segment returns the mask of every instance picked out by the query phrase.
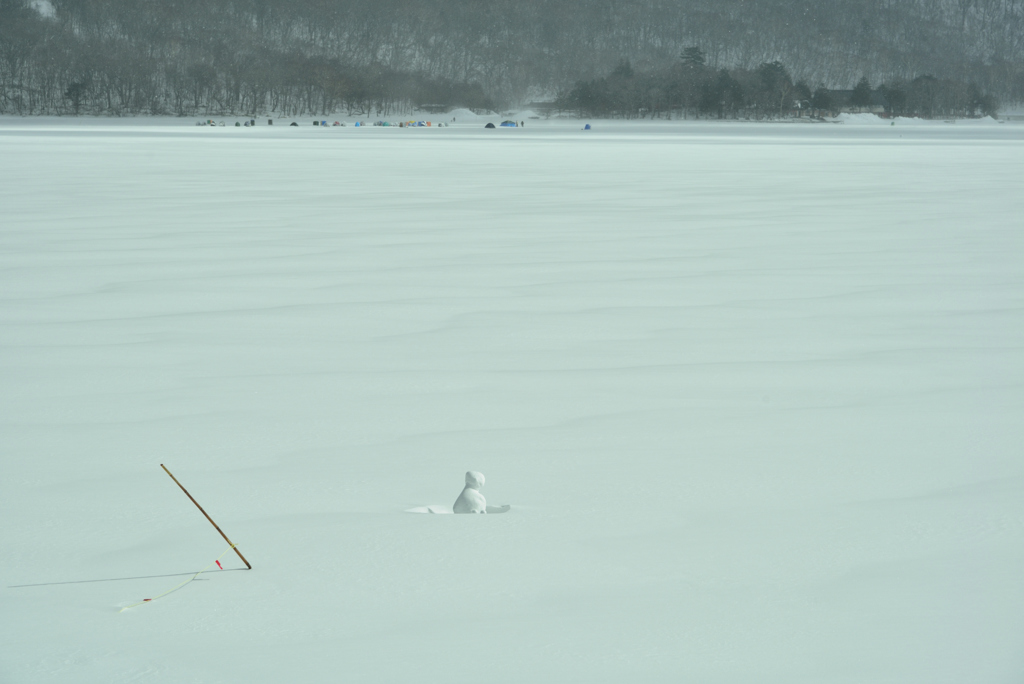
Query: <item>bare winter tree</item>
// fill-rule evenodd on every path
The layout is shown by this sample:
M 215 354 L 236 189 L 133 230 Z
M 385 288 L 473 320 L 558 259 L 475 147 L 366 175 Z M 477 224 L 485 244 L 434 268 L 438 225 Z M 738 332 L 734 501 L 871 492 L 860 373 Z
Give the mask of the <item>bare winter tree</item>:
M 1024 101 L 1024 0 L 715 0 L 617 0 L 521 0 L 512 4 L 467 0 L 253 0 L 0 0 L 0 112 L 197 113 L 321 110 L 324 106 L 363 108 L 379 103 L 385 110 L 421 99 L 484 92 L 496 106 L 571 91 L 577 83 L 609 78 L 621 60 L 627 59 L 636 73 L 631 78 L 613 77 L 621 108 L 708 116 L 729 111 L 736 97 L 722 98 L 718 77 L 723 67 L 762 116 L 774 116 L 789 107 L 793 79 L 837 89 L 867 73 L 875 83 L 905 82 L 908 104 L 928 89 L 913 80 L 927 73 L 942 82 L 974 83 L 980 94 L 974 98 L 965 89 L 953 98 L 965 106 L 982 96 Z M 428 97 L 415 83 L 445 85 Z M 786 77 L 761 65 L 783 64 Z M 638 76 L 659 74 L 648 83 Z

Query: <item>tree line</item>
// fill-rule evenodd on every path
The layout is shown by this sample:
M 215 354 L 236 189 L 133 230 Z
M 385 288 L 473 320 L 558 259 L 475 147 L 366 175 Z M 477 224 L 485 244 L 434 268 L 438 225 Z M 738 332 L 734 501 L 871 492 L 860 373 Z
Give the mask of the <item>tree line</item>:
M 833 116 L 844 108 L 853 111 L 882 111 L 892 116 L 951 117 L 996 116 L 999 104 L 995 96 L 982 90 L 976 83 L 924 75 L 906 79 L 899 78 L 873 87 L 866 76 L 862 76 L 850 91 L 830 89 L 822 85 L 813 88 L 804 80 L 794 80 L 787 68 L 779 61 L 765 62 L 752 69 L 715 69 L 707 65 L 705 54 L 699 47 L 691 46 L 683 51 L 678 62 L 667 68 L 641 73 L 624 60 L 605 77 L 580 81 L 560 95 L 556 103 L 558 110 L 574 112 L 580 117 L 645 118 L 731 118 L 770 119 L 795 116 Z
M 357 114 L 387 114 L 425 104 L 492 109 L 495 105 L 479 83 L 458 82 L 428 73 L 405 71 L 381 64 L 357 65 L 337 57 L 314 56 L 298 49 L 286 50 L 251 43 L 242 52 L 231 49 L 235 43 L 215 30 L 177 33 L 168 27 L 167 41 L 185 41 L 173 50 L 155 33 L 156 25 L 122 25 L 123 34 L 101 35 L 82 32 L 74 22 L 60 23 L 17 0 L 0 0 L 0 112 L 24 114 L 200 115 L 277 113 L 282 116 L 329 113 L 344 110 Z M 195 58 L 179 58 L 192 53 Z
M 324 114 L 339 110 L 388 112 L 425 104 L 494 108 L 565 95 L 582 83 L 598 89 L 625 57 L 636 71 L 651 76 L 678 68 L 682 49 L 699 43 L 707 70 L 720 80 L 718 107 L 729 113 L 739 90 L 768 112 L 767 90 L 760 94 L 761 65 L 779 63 L 799 82 L 841 87 L 866 74 L 875 83 L 910 85 L 919 74 L 933 74 L 937 82 L 975 83 L 978 89 L 1007 101 L 1024 101 L 1024 0 L 589 0 L 518 0 L 513 3 L 457 0 L 0 0 L 0 113 L 205 114 Z M 656 86 L 645 109 L 660 111 L 675 96 Z

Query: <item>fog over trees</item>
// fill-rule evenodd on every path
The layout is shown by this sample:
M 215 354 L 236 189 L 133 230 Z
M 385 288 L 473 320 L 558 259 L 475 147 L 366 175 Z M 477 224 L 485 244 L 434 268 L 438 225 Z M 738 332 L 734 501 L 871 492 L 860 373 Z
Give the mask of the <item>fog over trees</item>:
M 853 87 L 864 77 L 870 84 L 912 84 L 922 77 L 975 89 L 968 97 L 994 97 L 1006 102 L 1024 101 L 1024 0 L 522 0 L 510 4 L 473 0 L 0 0 L 0 113 L 211 114 L 322 114 L 341 110 L 386 113 L 424 104 L 494 108 L 515 106 L 537 98 L 579 105 L 580 86 L 686 68 L 686 48 L 698 48 L 705 82 L 714 74 L 716 107 L 737 109 L 755 84 L 759 98 L 788 98 L 799 84 L 810 100 L 818 90 Z M 784 69 L 787 86 L 769 66 L 775 64 Z

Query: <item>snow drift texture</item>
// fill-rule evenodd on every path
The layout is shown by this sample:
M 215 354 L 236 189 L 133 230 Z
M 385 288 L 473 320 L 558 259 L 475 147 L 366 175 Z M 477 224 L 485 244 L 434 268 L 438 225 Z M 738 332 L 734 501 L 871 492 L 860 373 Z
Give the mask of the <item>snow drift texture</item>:
M 1024 130 L 1007 126 L 721 126 L 531 125 L 524 129 L 220 128 L 110 122 L 91 126 L 17 121 L 0 124 L 0 415 L 3 447 L 0 486 L 0 681 L 10 684 L 160 682 L 805 682 L 1019 682 L 1024 672 L 1024 460 L 1024 192 Z M 406 515 L 409 507 L 448 502 L 467 467 L 488 474 L 487 499 L 516 504 L 507 515 Z M 120 607 L 161 593 L 219 556 L 227 546 L 157 464 L 165 463 L 241 548 L 255 569 L 226 554 L 225 566 L 154 602 L 117 614 Z

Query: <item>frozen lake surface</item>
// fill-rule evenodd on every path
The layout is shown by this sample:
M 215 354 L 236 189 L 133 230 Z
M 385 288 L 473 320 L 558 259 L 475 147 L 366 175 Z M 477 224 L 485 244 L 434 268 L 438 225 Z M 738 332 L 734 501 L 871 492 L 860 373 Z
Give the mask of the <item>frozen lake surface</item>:
M 585 134 L 576 123 L 527 122 L 526 129 L 485 131 L 477 123 L 443 129 L 196 128 L 188 123 L 4 119 L 0 121 L 0 578 L 0 681 L 12 684 L 399 682 L 1007 683 L 1024 675 L 1024 126 L 899 126 L 601 123 Z M 254 564 L 247 572 L 235 556 L 174 593 L 121 613 L 120 608 L 165 591 L 217 558 L 228 546 L 158 466 L 165 463 Z M 506 515 L 413 515 L 405 510 L 452 506 L 468 469 L 485 473 L 487 504 L 513 504 Z

